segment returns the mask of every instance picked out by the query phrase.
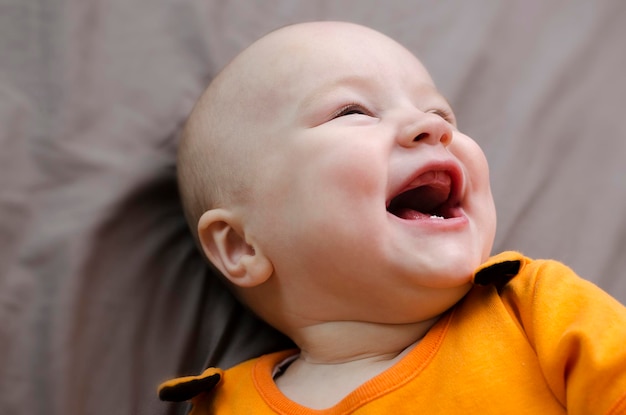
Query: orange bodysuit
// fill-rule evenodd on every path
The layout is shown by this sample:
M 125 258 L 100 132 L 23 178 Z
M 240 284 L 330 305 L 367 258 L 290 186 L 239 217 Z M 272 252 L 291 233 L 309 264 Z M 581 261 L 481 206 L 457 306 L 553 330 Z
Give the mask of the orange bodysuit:
M 626 308 L 594 285 L 576 276 L 569 268 L 555 261 L 531 260 L 515 252 L 506 252 L 492 258 L 477 271 L 474 277 L 475 285 L 463 300 L 445 314 L 420 342 L 400 362 L 362 385 L 333 407 L 322 410 L 312 410 L 292 402 L 279 391 L 273 380 L 273 372 L 279 363 L 298 351 L 286 351 L 263 356 L 243 363 L 228 370 L 208 369 L 200 376 L 175 379 L 160 386 L 162 399 L 182 400 L 193 398 L 192 414 L 265 414 L 314 415 L 415 413 L 438 414 L 604 414 L 609 415 L 626 414 Z

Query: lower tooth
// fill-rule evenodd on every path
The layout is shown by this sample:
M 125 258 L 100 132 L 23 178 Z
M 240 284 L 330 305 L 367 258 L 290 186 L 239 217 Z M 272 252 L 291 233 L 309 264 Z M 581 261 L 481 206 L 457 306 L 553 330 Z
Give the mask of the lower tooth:
M 435 215 L 434 214 L 429 217 L 432 219 L 444 219 L 444 217 L 443 216 Z

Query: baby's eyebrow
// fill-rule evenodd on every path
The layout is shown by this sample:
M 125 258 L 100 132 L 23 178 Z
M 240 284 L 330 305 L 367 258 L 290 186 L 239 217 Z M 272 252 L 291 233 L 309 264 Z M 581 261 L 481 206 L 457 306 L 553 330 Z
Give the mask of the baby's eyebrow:
M 348 75 L 346 76 L 338 77 L 324 83 L 320 86 L 315 88 L 307 94 L 305 96 L 300 103 L 299 108 L 304 109 L 309 108 L 318 101 L 341 88 L 360 90 L 371 89 L 371 78 L 358 75 Z
M 434 85 L 424 84 L 415 92 L 415 94 L 428 97 L 429 102 L 435 105 L 439 105 L 448 109 L 453 112 L 452 106 L 445 96 L 440 93 L 438 89 Z
M 442 101 L 440 102 L 450 107 L 450 105 L 448 101 L 439 91 L 434 85 L 428 84 L 426 83 L 419 86 L 413 93 L 416 96 L 426 97 L 434 101 Z

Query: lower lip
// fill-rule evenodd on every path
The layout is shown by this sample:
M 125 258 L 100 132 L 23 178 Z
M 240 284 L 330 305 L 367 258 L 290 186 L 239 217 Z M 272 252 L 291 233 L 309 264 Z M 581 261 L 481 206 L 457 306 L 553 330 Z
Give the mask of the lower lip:
M 432 227 L 442 230 L 453 230 L 465 227 L 470 222 L 461 209 L 454 209 L 452 217 L 448 218 L 444 218 L 436 216 L 431 216 L 420 213 L 416 213 L 413 217 L 409 214 L 404 218 L 388 213 L 391 217 L 407 226 Z

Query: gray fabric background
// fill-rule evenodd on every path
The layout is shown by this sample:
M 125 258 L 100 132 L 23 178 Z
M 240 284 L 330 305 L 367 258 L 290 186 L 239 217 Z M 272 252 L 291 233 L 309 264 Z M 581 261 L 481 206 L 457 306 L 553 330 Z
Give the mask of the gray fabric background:
M 182 220 L 174 179 L 176 133 L 199 93 L 218 70 L 251 41 L 277 26 L 306 20 L 331 19 L 359 22 L 386 32 L 419 55 L 457 112 L 461 129 L 481 143 L 491 164 L 492 185 L 500 218 L 495 250 L 516 249 L 535 257 L 552 257 L 563 261 L 626 303 L 626 70 L 626 3 L 621 1 L 525 0 L 316 1 L 100 0 L 0 0 L 0 414 L 164 414 L 184 411 L 185 406 L 166 405 L 156 400 L 155 385 L 169 377 L 197 372 L 208 364 L 226 367 L 251 356 L 277 348 L 285 341 L 242 310 L 203 265 Z

